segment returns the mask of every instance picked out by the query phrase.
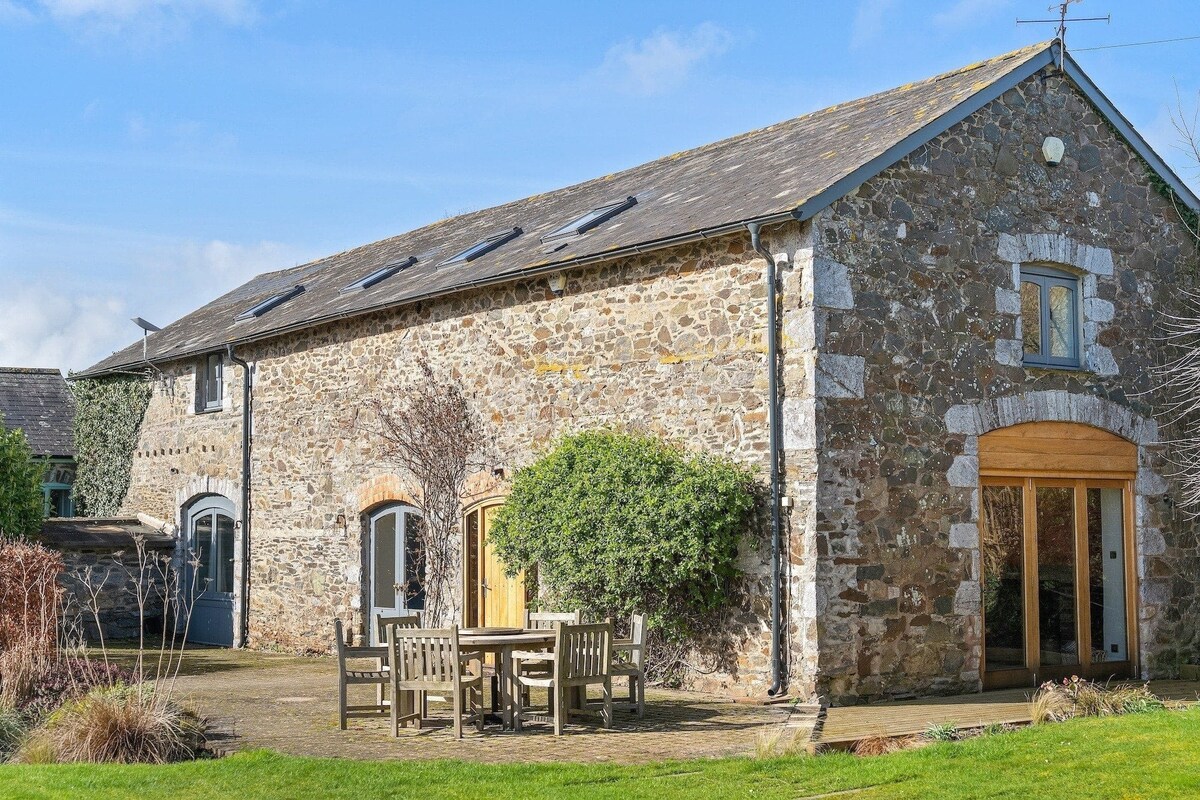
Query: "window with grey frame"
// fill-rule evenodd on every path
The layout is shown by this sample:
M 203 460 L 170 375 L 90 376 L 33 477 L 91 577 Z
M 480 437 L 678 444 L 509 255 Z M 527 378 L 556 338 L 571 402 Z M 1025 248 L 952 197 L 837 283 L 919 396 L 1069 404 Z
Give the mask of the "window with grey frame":
M 1021 318 L 1024 364 L 1075 368 L 1080 366 L 1079 278 L 1069 273 L 1047 267 L 1026 267 L 1021 270 L 1020 281 Z
M 212 411 L 221 409 L 223 402 L 223 356 L 219 352 L 208 355 L 203 359 L 197 381 L 196 411 Z

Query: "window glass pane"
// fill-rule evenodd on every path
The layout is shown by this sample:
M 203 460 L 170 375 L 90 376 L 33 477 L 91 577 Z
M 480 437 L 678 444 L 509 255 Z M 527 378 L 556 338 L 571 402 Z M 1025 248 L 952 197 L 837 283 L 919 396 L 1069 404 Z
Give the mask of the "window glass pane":
M 218 405 L 221 401 L 221 359 L 219 355 L 208 356 L 206 361 L 205 380 L 205 402 L 207 406 Z
M 985 664 L 987 670 L 1022 668 L 1025 664 L 1023 555 L 1023 513 L 1022 486 L 984 486 L 983 490 L 982 565 L 984 578 Z
M 1067 286 L 1059 284 L 1052 284 L 1048 286 L 1049 329 L 1049 356 L 1061 358 L 1069 358 L 1074 356 L 1074 335 L 1073 290 Z
M 467 624 L 473 626 L 479 624 L 479 561 L 478 556 L 480 511 L 476 510 L 468 515 L 466 521 L 466 546 L 465 568 L 467 576 L 466 584 L 467 588 L 465 602 Z
M 1089 488 L 1087 492 L 1087 511 L 1092 663 L 1127 660 L 1126 619 L 1124 564 L 1123 502 L 1121 489 Z
M 234 522 L 232 518 L 223 514 L 217 514 L 217 576 L 215 592 L 232 593 L 234 582 L 234 553 L 235 549 Z
M 372 562 L 373 578 L 373 593 L 372 604 L 374 609 L 397 609 L 395 585 L 396 581 L 396 515 L 392 512 L 376 518 L 374 525 Z
M 425 566 L 423 540 L 424 520 L 417 514 L 410 512 L 405 514 L 404 560 L 405 576 L 405 607 L 409 609 L 425 609 L 424 571 Z
M 1041 337 L 1041 288 L 1039 284 L 1029 281 L 1021 281 L 1021 318 L 1023 345 L 1024 353 L 1037 355 L 1042 352 Z
M 1079 657 L 1076 624 L 1076 569 L 1074 523 L 1074 489 L 1067 487 L 1038 487 L 1036 493 L 1039 623 L 1041 663 L 1046 666 L 1079 664 Z
M 213 556 L 212 548 L 213 540 L 213 516 L 210 512 L 194 520 L 193 531 L 194 552 L 197 563 L 196 570 L 196 579 L 194 590 L 198 593 L 214 590 L 212 564 Z

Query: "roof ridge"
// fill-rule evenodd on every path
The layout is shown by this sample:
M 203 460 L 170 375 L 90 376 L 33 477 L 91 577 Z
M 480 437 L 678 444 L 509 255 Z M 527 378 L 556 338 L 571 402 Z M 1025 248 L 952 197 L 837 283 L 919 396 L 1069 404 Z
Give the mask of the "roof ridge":
M 53 374 L 62 375 L 61 369 L 55 368 L 29 367 L 12 367 L 0 366 L 0 373 L 27 374 Z
M 541 196 L 567 191 L 610 179 L 633 170 L 726 146 L 730 143 L 758 136 L 777 128 L 839 109 L 851 104 L 865 103 L 899 90 L 908 91 L 991 65 L 1035 54 L 1052 45 L 1055 40 L 1047 40 L 929 77 L 881 90 L 872 94 L 847 100 L 775 122 L 765 126 L 655 158 L 596 177 L 455 215 L 442 218 L 394 235 L 351 247 L 290 267 L 259 273 L 251 280 L 281 275 L 313 266 L 332 259 L 386 243 L 402 237 L 415 230 L 426 230 L 533 200 Z

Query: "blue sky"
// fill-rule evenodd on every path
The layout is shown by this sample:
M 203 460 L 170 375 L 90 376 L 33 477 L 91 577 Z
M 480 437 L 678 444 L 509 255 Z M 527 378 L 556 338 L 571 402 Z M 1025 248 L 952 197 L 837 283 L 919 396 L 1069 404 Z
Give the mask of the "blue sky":
M 163 325 L 254 275 L 372 241 L 451 215 L 583 180 L 945 70 L 1052 36 L 1053 26 L 1014 26 L 1014 18 L 1045 16 L 1048 0 L 870 0 L 829 2 L 471 3 L 444 4 L 223 0 L 0 0 L 0 364 L 79 369 L 137 338 L 133 314 Z M 1200 2 L 1089 0 L 1074 13 L 1088 16 L 1112 12 L 1114 23 L 1073 25 L 1067 42 L 1085 69 L 1162 154 L 1196 185 L 1196 171 L 1175 147 L 1170 115 L 1178 91 L 1193 110 L 1200 85 L 1200 41 L 1096 51 L 1084 47 L 1200 34 Z

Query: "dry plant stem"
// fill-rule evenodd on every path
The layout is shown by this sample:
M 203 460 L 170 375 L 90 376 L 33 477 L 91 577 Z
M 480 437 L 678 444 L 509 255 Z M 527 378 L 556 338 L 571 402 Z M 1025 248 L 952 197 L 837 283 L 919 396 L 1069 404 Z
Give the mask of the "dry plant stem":
M 456 618 L 458 610 L 454 598 L 458 577 L 459 525 L 467 476 L 482 465 L 480 454 L 486 443 L 482 424 L 456 380 L 439 378 L 424 359 L 417 361 L 421 381 L 409 391 L 397 393 L 398 401 L 390 402 L 374 399 L 366 403 L 372 419 L 355 421 L 356 426 L 364 428 L 382 443 L 383 456 L 398 466 L 424 516 L 418 535 L 424 559 L 425 616 L 434 625 Z

